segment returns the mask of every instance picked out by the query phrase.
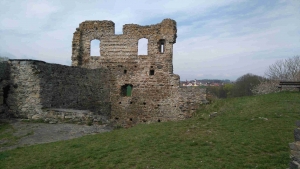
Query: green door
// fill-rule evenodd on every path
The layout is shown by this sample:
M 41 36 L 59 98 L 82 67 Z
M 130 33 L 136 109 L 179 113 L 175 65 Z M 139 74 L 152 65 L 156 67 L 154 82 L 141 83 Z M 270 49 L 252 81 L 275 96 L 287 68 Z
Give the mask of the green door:
M 131 96 L 132 89 L 131 85 L 128 85 L 127 87 L 127 91 L 126 96 Z

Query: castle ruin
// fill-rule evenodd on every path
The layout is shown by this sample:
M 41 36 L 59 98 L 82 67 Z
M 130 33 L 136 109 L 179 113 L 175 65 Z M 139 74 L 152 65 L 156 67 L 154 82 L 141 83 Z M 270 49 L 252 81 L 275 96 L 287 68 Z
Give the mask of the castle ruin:
M 30 60 L 11 60 L 3 64 L 5 75 L 1 78 L 2 94 L 2 103 L 6 113 L 18 117 L 41 119 L 75 120 L 80 121 L 88 120 L 99 121 L 112 121 L 123 126 L 130 126 L 140 123 L 158 122 L 190 118 L 202 102 L 206 100 L 206 91 L 197 87 L 185 87 L 179 86 L 180 77 L 173 73 L 173 44 L 176 43 L 177 34 L 176 21 L 169 19 L 164 19 L 160 24 L 142 26 L 135 24 L 127 24 L 123 26 L 123 34 L 115 34 L 115 24 L 111 21 L 86 21 L 81 23 L 74 33 L 72 44 L 72 66 L 68 66 L 46 63 L 42 61 Z M 100 56 L 90 56 L 91 42 L 94 38 L 100 41 Z M 138 55 L 138 42 L 143 38 L 148 41 L 146 55 Z

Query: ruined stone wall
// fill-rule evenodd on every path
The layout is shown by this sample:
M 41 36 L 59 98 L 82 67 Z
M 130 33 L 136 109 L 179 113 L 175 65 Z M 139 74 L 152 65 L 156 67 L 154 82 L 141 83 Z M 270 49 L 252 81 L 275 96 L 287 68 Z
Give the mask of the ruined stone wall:
M 180 77 L 173 73 L 173 45 L 176 41 L 177 35 L 176 21 L 169 19 L 164 19 L 161 23 L 153 25 L 142 26 L 135 24 L 126 24 L 123 28 L 123 34 L 116 35 L 114 29 L 115 24 L 111 21 L 86 21 L 80 24 L 74 33 L 72 44 L 72 67 L 55 64 L 49 64 L 41 61 L 29 60 L 10 60 L 8 63 L 9 70 L 7 80 L 2 81 L 2 85 L 8 86 L 5 90 L 7 94 L 2 93 L 4 101 L 9 113 L 17 117 L 35 118 L 39 115 L 48 114 L 52 116 L 69 117 L 69 116 L 78 117 L 88 116 L 92 114 L 104 115 L 120 124 L 124 126 L 130 126 L 137 123 L 154 122 L 183 119 L 190 117 L 197 108 L 200 103 L 205 99 L 206 91 L 196 88 L 180 88 L 179 83 Z M 95 39 L 100 40 L 100 56 L 90 56 L 90 49 L 91 41 Z M 138 40 L 145 37 L 148 41 L 146 55 L 138 55 Z M 88 110 L 86 111 L 73 111 L 68 109 Z
M 72 65 L 91 69 L 100 68 L 105 68 L 109 70 L 112 77 L 116 78 L 110 82 L 112 111 L 111 112 L 112 118 L 123 125 L 129 126 L 137 123 L 183 119 L 188 117 L 196 105 L 202 103 L 198 97 L 204 98 L 205 94 L 202 90 L 197 91 L 193 94 L 190 90 L 179 89 L 179 82 L 180 79 L 178 75 L 173 74 L 173 45 L 176 41 L 177 34 L 176 21 L 169 19 L 164 19 L 161 23 L 153 25 L 142 26 L 135 24 L 127 24 L 123 26 L 123 34 L 117 35 L 114 34 L 114 23 L 111 21 L 88 21 L 82 22 L 76 30 L 74 34 L 72 45 Z M 100 56 L 90 56 L 90 44 L 93 39 L 100 40 Z M 138 41 L 142 38 L 148 39 L 147 51 L 147 55 L 138 55 Z M 132 96 L 122 96 L 121 93 L 123 85 L 132 85 Z M 186 95 L 189 99 L 181 97 Z M 160 49 L 163 45 L 163 50 Z
M 23 117 L 32 118 L 33 115 L 45 113 L 45 110 L 49 108 L 72 109 L 89 110 L 96 114 L 110 116 L 110 96 L 109 83 L 110 79 L 109 75 L 105 69 L 87 69 L 76 67 L 72 67 L 55 64 L 49 64 L 41 61 L 29 60 L 9 60 L 10 72 L 10 81 L 9 79 L 10 88 L 7 99 L 7 104 L 10 114 L 14 114 L 15 117 Z
M 10 115 L 6 114 L 6 109 L 7 107 L 5 106 L 6 102 L 7 92 L 8 91 L 10 86 L 9 83 L 9 74 L 10 70 L 9 65 L 7 61 L 2 61 L 4 62 L 0 62 L 0 119 L 2 118 L 6 118 Z
M 189 86 L 190 87 L 185 86 L 181 86 L 179 89 L 179 99 L 178 101 L 180 110 L 186 115 L 188 116 L 193 115 L 199 107 L 200 104 L 198 103 L 206 103 L 206 89 L 201 88 L 197 87 Z

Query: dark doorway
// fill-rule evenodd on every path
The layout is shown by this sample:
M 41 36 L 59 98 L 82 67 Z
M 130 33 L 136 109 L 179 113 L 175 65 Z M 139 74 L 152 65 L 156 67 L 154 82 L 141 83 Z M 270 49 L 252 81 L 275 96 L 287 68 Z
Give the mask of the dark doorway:
M 7 105 L 7 101 L 8 95 L 10 88 L 10 86 L 8 85 L 4 87 L 3 90 L 3 104 Z

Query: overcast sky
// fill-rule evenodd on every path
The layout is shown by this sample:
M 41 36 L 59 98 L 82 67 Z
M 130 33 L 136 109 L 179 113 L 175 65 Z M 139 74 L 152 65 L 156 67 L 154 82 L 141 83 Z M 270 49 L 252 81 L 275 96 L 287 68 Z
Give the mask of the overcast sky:
M 182 80 L 201 79 L 205 78 L 214 79 L 228 79 L 233 80 L 247 73 L 263 75 L 269 65 L 278 60 L 300 55 L 300 0 L 174 0 L 170 1 L 164 0 L 158 1 L 134 0 L 71 0 L 0 0 L 0 55 L 12 58 L 21 58 L 42 60 L 47 62 L 67 65 L 71 65 L 71 44 L 74 31 L 84 20 L 112 20 L 116 26 L 115 32 L 122 35 L 122 25 L 129 23 L 147 25 L 159 23 L 165 18 L 175 19 L 177 23 L 177 41 L 174 45 L 173 57 L 174 73 L 179 74 Z

